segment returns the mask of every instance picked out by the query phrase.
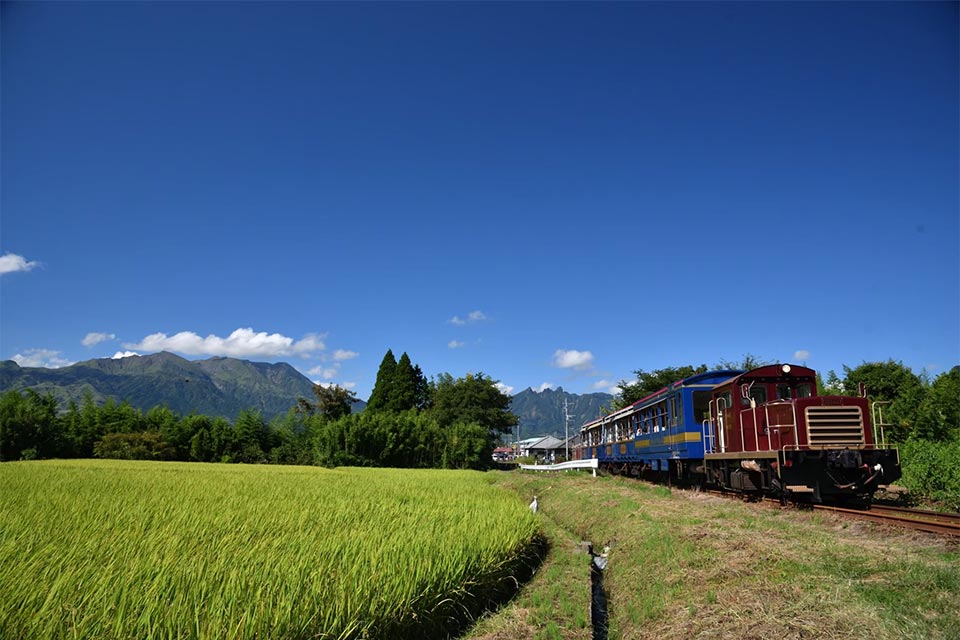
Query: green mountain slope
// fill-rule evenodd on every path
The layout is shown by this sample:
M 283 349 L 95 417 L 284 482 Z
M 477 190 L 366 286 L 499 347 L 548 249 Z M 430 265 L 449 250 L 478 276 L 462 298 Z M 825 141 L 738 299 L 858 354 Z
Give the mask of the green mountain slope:
M 192 412 L 233 419 L 244 409 L 257 409 L 267 418 L 284 413 L 296 404 L 298 397 L 313 399 L 312 382 L 287 363 L 260 363 L 221 357 L 197 361 L 191 361 L 170 353 L 161 353 L 117 359 L 96 359 L 57 369 L 24 368 L 11 361 L 0 362 L 0 390 L 33 388 L 41 394 L 51 393 L 64 408 L 70 400 L 80 403 L 85 393 L 90 393 L 96 402 L 101 403 L 112 397 L 118 401 L 128 400 L 131 405 L 144 411 L 156 405 L 164 405 L 182 415 Z

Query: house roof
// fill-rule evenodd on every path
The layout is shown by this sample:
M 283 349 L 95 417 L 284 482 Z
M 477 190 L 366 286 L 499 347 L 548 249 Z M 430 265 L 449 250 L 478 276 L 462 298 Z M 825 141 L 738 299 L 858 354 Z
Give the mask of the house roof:
M 539 449 L 546 450 L 563 448 L 564 444 L 564 441 L 549 435 L 538 439 L 534 442 L 524 446 L 528 449 Z

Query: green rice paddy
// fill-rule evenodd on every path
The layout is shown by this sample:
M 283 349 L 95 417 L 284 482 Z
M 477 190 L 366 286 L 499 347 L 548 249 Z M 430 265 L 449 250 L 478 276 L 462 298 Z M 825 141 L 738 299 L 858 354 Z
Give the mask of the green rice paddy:
M 445 636 L 516 587 L 515 577 L 536 564 L 543 540 L 539 522 L 516 496 L 492 485 L 483 474 L 475 472 L 220 465 L 83 460 L 3 463 L 0 475 L 0 638 L 329 638 Z

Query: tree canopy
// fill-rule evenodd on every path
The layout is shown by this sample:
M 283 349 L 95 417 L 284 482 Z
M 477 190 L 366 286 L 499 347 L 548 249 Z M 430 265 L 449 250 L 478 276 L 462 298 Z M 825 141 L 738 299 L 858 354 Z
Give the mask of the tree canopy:
M 473 374 L 469 373 L 461 378 L 454 378 L 448 373 L 439 375 L 431 386 L 431 412 L 442 427 L 447 427 L 457 422 L 478 424 L 492 434 L 507 433 L 519 422 L 519 418 L 510 411 L 510 397 L 502 392 L 496 385 L 496 381 L 482 373 Z

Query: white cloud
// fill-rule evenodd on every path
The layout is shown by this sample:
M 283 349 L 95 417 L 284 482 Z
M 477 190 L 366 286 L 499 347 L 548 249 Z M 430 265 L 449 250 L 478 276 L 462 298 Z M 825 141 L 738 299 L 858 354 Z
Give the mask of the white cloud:
M 562 368 L 571 368 L 581 370 L 589 368 L 591 366 L 594 356 L 590 351 L 564 350 L 560 349 L 555 352 L 553 365 Z
M 535 390 L 538 392 L 542 392 L 546 390 L 554 388 L 554 384 L 550 382 L 544 382 Z
M 447 346 L 452 349 L 460 348 L 465 346 L 465 342 L 455 340 L 451 340 L 448 344 Z
M 337 349 L 333 354 L 333 359 L 336 361 L 342 361 L 352 359 L 358 357 L 359 353 L 353 351 L 341 349 Z
M 129 357 L 134 356 L 139 356 L 140 354 L 136 352 L 132 351 L 117 351 L 110 359 L 120 359 Z
M 204 338 L 193 332 L 186 331 L 170 336 L 163 333 L 157 333 L 146 336 L 138 343 L 124 343 L 124 348 L 151 352 L 167 350 L 189 355 L 200 355 L 242 357 L 272 357 L 296 355 L 306 356 L 326 348 L 320 335 L 308 334 L 298 341 L 278 333 L 254 332 L 253 328 L 238 328 L 225 339 L 211 334 Z
M 4 274 L 21 271 L 28 271 L 40 265 L 38 261 L 27 261 L 24 257 L 12 253 L 8 253 L 0 257 L 0 274 Z
M 605 379 L 596 381 L 591 385 L 594 390 L 615 395 L 619 394 L 620 390 L 618 384 Z
M 21 353 L 15 354 L 11 359 L 16 362 L 22 367 L 60 368 L 73 364 L 74 362 L 63 358 L 60 351 L 45 349 L 28 349 Z
M 475 310 L 469 313 L 465 319 L 455 315 L 449 321 L 450 323 L 458 326 L 462 326 L 471 323 L 481 322 L 488 319 L 488 317 L 483 311 Z
M 514 387 L 505 384 L 501 382 L 498 382 L 493 385 L 503 393 L 507 395 L 512 395 L 513 391 L 514 391 Z
M 794 354 L 794 360 L 800 362 L 804 362 L 809 360 L 810 355 L 809 351 L 805 350 L 797 350 Z
M 317 376 L 329 380 L 335 377 L 339 374 L 339 365 L 337 364 L 331 367 L 318 366 L 307 371 L 307 374 L 311 376 Z
M 352 389 L 356 387 L 356 382 L 346 382 L 340 383 L 317 381 L 311 381 L 315 384 L 324 388 L 339 387 L 345 389 Z
M 115 334 L 111 334 L 95 332 L 90 332 L 82 339 L 82 346 L 91 347 L 95 345 L 109 340 L 113 340 L 116 338 Z

